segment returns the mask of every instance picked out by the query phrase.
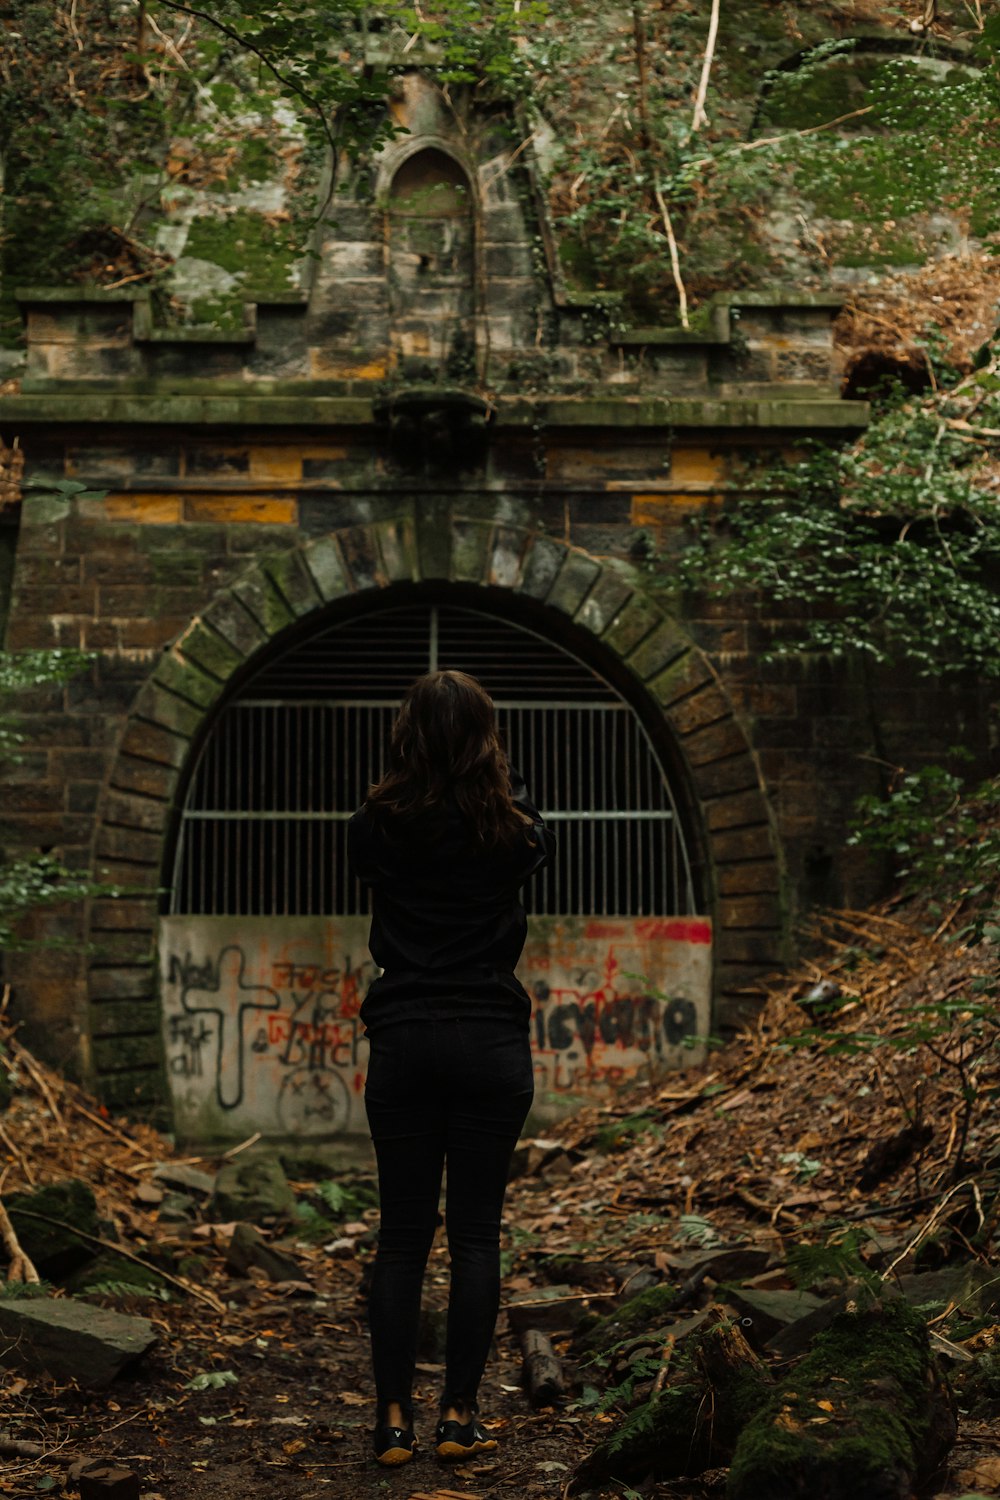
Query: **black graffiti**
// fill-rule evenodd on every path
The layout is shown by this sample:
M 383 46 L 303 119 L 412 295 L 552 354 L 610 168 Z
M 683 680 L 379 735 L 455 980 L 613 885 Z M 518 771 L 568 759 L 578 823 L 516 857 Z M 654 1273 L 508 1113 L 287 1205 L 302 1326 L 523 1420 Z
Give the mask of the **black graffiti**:
M 679 997 L 665 1001 L 649 996 L 623 996 L 607 1000 L 596 997 L 553 1001 L 547 986 L 536 986 L 537 1007 L 535 1015 L 536 1044 L 539 1049 L 565 1052 L 579 1042 L 589 1059 L 598 1042 L 627 1049 L 635 1049 L 662 1056 L 665 1044 L 673 1048 L 697 1032 L 697 1012 L 693 1001 Z
M 215 1032 L 217 1036 L 215 1056 L 215 1096 L 221 1109 L 230 1110 L 240 1106 L 244 1096 L 245 1025 L 249 1014 L 276 1010 L 281 1000 L 274 989 L 246 982 L 247 959 L 242 947 L 231 943 L 220 950 L 215 960 L 195 961 L 189 956 L 170 955 L 167 970 L 167 984 L 178 986 L 184 1015 L 171 1020 L 171 1038 L 183 1042 L 185 1050 L 171 1059 L 170 1069 L 184 1077 L 202 1076 L 201 1051 Z M 191 1062 L 190 1044 L 184 1032 L 185 1018 L 191 1026 L 199 1019 L 196 1070 L 188 1071 Z M 220 997 L 228 997 L 234 989 L 240 997 L 235 1008 Z M 214 1029 L 207 1023 L 206 1017 L 215 1017 Z M 235 1073 L 235 1084 L 229 1082 L 230 1073 Z

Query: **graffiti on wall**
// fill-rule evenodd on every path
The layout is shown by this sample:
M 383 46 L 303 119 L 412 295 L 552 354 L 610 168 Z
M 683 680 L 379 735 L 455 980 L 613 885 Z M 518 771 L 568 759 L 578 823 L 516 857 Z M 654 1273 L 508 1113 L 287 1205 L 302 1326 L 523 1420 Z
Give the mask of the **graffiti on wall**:
M 259 1129 L 264 1135 L 328 1137 L 366 1132 L 363 1095 L 368 1049 L 358 1011 L 377 969 L 367 950 L 368 917 L 184 917 L 166 917 L 161 924 L 160 963 L 165 1050 L 178 1132 L 188 1140 L 244 1137 Z M 533 999 L 531 1029 L 536 1075 L 536 1121 L 553 1117 L 572 1100 L 600 1094 L 643 1069 L 682 1066 L 696 1060 L 689 1044 L 707 1033 L 711 990 L 711 927 L 701 918 L 551 918 L 531 918 L 528 940 L 518 973 Z
M 378 972 L 367 951 L 367 918 L 165 918 L 161 935 L 161 982 L 167 1067 L 179 1130 L 188 1138 L 245 1133 L 332 1135 L 364 1131 L 363 1090 L 368 1048 L 358 1013 L 368 986 Z
M 703 918 L 550 918 L 533 918 L 519 973 L 533 995 L 532 1035 L 536 1080 L 536 1103 L 555 1105 L 561 1096 L 584 1097 L 605 1091 L 645 1068 L 663 1069 L 688 1065 L 699 1058 L 696 1043 L 708 1033 L 711 991 L 711 924 Z

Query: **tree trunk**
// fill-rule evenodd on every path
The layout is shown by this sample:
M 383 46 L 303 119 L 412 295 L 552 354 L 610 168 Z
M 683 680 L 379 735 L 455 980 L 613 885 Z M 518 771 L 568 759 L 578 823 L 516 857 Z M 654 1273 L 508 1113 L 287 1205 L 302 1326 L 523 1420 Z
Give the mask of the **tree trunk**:
M 722 1320 L 704 1332 L 679 1364 L 672 1384 L 631 1413 L 611 1436 L 596 1448 L 574 1471 L 569 1493 L 613 1479 L 638 1481 L 653 1473 L 662 1480 L 700 1474 L 706 1467 L 727 1463 L 742 1424 L 772 1396 L 772 1382 L 764 1366 L 750 1349 L 738 1325 Z
M 938 1469 L 957 1433 L 954 1401 L 932 1358 L 923 1319 L 901 1299 L 863 1304 L 861 1295 L 816 1340 L 810 1354 L 782 1380 L 774 1397 L 742 1430 L 733 1455 L 728 1500 L 789 1500 L 800 1495 L 818 1500 L 908 1500 Z

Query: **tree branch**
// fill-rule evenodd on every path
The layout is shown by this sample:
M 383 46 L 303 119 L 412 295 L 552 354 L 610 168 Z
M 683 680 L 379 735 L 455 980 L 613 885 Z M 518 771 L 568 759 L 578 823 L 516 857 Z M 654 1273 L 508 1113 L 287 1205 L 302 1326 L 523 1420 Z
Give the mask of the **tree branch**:
M 715 51 L 719 24 L 721 0 L 712 0 L 712 9 L 701 76 L 695 101 L 691 130 L 695 132 L 708 120 L 704 108 L 711 69 Z
M 20 1245 L 19 1241 L 2 1200 L 0 1200 L 0 1235 L 10 1258 L 7 1274 L 7 1283 L 22 1283 L 39 1284 L 40 1279 L 35 1267 Z

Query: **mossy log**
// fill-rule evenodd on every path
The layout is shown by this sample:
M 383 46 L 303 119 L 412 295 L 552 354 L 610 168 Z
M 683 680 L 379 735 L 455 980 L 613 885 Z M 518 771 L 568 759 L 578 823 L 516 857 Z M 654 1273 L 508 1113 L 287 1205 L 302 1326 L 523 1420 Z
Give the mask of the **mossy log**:
M 738 1325 L 722 1320 L 704 1332 L 686 1352 L 671 1384 L 628 1415 L 619 1427 L 578 1466 L 572 1478 L 571 1492 L 613 1479 L 627 1481 L 642 1479 L 651 1474 L 663 1480 L 699 1474 L 712 1465 L 727 1464 L 741 1428 L 772 1394 L 772 1381 L 765 1367 L 749 1347 Z
M 903 1299 L 880 1300 L 860 1295 L 816 1340 L 809 1355 L 785 1377 L 770 1400 L 745 1425 L 734 1448 L 727 1494 L 730 1500 L 788 1500 L 801 1496 L 821 1500 L 906 1500 L 936 1472 L 957 1433 L 954 1401 L 933 1359 L 924 1320 Z

